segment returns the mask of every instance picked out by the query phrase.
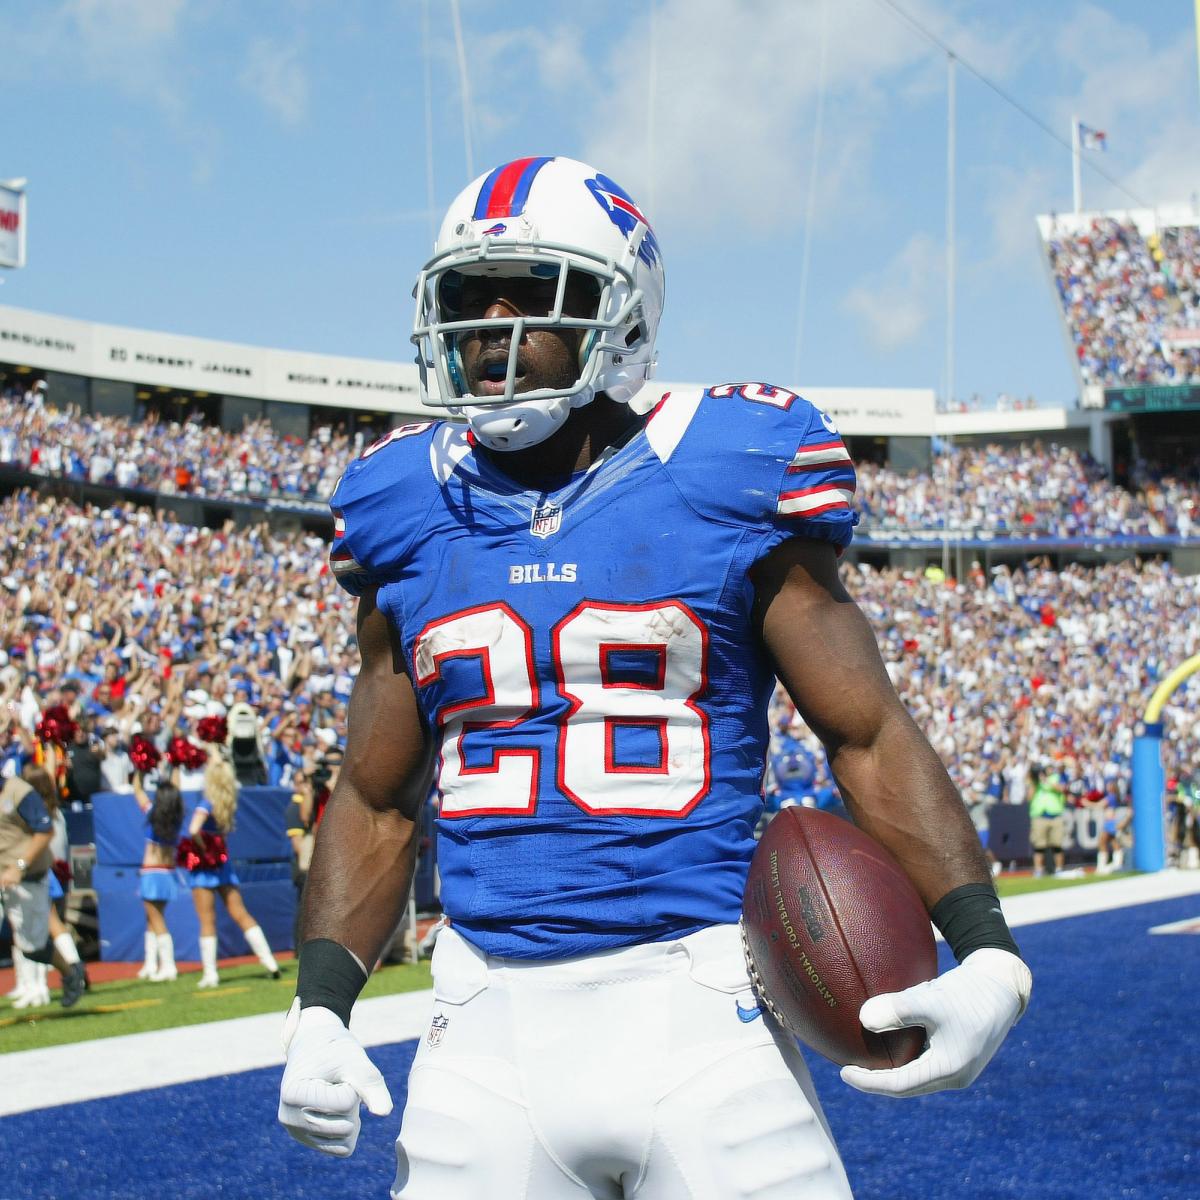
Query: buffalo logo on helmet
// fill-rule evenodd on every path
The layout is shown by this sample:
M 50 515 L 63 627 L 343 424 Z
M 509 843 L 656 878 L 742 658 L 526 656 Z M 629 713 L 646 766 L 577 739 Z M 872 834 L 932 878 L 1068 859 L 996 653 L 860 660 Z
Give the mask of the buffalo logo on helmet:
M 647 220 L 627 193 L 608 176 L 598 173 L 595 177 L 586 181 L 587 188 L 612 221 L 628 240 L 639 224 L 645 226 L 645 234 L 638 248 L 638 256 L 649 266 L 655 265 L 660 257 L 660 249 L 655 235 Z

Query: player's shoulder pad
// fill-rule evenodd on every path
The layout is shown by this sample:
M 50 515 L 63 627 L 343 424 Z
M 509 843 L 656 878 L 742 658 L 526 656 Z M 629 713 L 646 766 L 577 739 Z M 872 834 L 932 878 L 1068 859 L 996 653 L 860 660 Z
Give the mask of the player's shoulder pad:
M 441 422 L 413 422 L 396 427 L 366 449 L 362 455 L 349 464 L 336 486 L 329 502 L 334 519 L 334 535 L 329 554 L 330 569 L 340 585 L 354 596 L 394 578 L 403 564 L 425 518 L 438 485 L 431 460 L 431 446 L 439 430 L 447 427 Z
M 778 534 L 828 541 L 841 548 L 850 543 L 858 517 L 851 504 L 857 484 L 852 460 L 831 417 L 794 391 L 763 383 L 740 383 L 666 394 L 648 421 L 647 437 L 687 501 L 703 516 L 713 520 Z

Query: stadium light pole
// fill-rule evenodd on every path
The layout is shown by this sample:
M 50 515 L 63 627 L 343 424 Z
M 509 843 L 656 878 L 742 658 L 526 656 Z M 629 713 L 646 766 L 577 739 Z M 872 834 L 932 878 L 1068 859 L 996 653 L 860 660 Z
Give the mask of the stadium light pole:
M 468 182 L 475 177 L 472 131 L 472 104 L 459 4 L 459 0 L 450 0 L 450 6 L 460 84 L 462 111 L 463 138 Z
M 649 26 L 649 38 L 647 72 L 647 107 L 646 122 L 647 144 L 647 188 L 650 214 L 657 213 L 656 188 L 656 149 L 655 138 L 657 78 L 658 68 L 658 44 L 657 0 L 649 0 L 648 22 Z
M 436 195 L 434 177 L 434 148 L 433 97 L 429 8 L 429 0 L 422 0 L 422 48 L 424 95 L 425 153 L 427 217 L 429 241 L 431 247 L 436 243 L 437 233 Z
M 818 46 L 817 92 L 804 224 L 804 234 L 798 294 L 797 314 L 792 377 L 796 388 L 800 387 L 803 341 L 806 315 L 818 178 L 822 146 L 825 99 L 827 88 L 828 0 L 820 0 L 820 32 Z
M 947 166 L 946 189 L 945 263 L 946 311 L 945 348 L 944 411 L 950 412 L 953 404 L 955 363 L 954 358 L 956 271 L 955 241 L 956 217 L 955 177 L 956 173 L 956 84 L 955 55 L 947 51 Z M 946 575 L 950 575 L 950 545 L 949 526 L 952 491 L 953 456 L 948 454 L 944 473 L 942 570 Z M 943 441 L 943 451 L 950 444 L 948 435 Z
M 1079 131 L 1079 118 L 1072 114 L 1071 125 L 1072 179 L 1073 183 L 1073 212 L 1078 215 L 1082 210 L 1081 181 L 1081 151 Z

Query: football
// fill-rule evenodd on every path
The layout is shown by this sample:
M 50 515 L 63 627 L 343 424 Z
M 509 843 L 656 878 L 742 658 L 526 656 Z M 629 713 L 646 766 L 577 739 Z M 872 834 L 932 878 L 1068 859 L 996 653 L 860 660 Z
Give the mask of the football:
M 925 1031 L 918 1026 L 877 1035 L 859 1023 L 859 1007 L 871 996 L 906 988 L 937 976 L 937 952 L 928 914 L 913 884 L 887 850 L 845 819 L 814 809 L 794 806 L 783 809 L 769 824 L 752 858 L 743 904 L 742 933 L 750 976 L 761 1001 L 785 1029 L 833 1062 L 883 1070 L 908 1063 L 923 1051 Z

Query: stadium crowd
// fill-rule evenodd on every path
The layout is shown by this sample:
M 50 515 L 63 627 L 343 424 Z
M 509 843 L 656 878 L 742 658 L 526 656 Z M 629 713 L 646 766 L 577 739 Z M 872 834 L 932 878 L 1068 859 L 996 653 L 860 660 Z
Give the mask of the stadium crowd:
M 865 526 L 884 529 L 927 528 L 977 529 L 1017 537 L 1193 536 L 1200 523 L 1200 483 L 1193 463 L 1189 474 L 1185 465 L 1168 470 L 1141 460 L 1134 466 L 1140 486 L 1135 494 L 1109 482 L 1103 467 L 1069 448 L 1034 441 L 1013 446 L 956 446 L 935 458 L 930 473 L 901 473 L 868 463 L 859 464 L 856 502 L 863 514 Z
M 348 435 L 323 425 L 309 441 L 278 435 L 267 420 L 248 421 L 237 434 L 198 421 L 162 422 L 151 415 L 140 421 L 82 414 L 72 409 L 60 410 L 44 402 L 41 387 L 25 389 L 8 387 L 0 397 L 0 463 L 18 466 L 37 474 L 123 488 L 230 500 L 315 499 L 328 497 L 345 463 L 357 452 Z
M 211 530 L 182 525 L 143 508 L 82 506 L 23 490 L 0 502 L 4 533 L 0 550 L 0 706 L 5 711 L 3 757 L 14 761 L 29 752 L 40 714 L 54 704 L 65 703 L 80 725 L 72 760 L 86 760 L 92 746 L 104 767 L 86 772 L 91 790 L 130 788 L 129 740 L 138 732 L 165 748 L 173 733 L 191 733 L 206 715 L 220 715 L 236 703 L 249 704 L 257 714 L 269 783 L 288 785 L 298 769 L 310 770 L 323 750 L 344 740 L 346 706 L 355 667 L 352 604 L 323 574 L 326 547 L 322 538 L 272 533 L 268 527 Z M 87 786 L 72 799 L 88 800 Z
M 987 399 L 979 393 L 974 393 L 965 398 L 957 397 L 950 399 L 939 397 L 937 402 L 938 412 L 960 413 L 1026 411 L 1036 410 L 1040 404 L 1032 394 L 1025 397 L 1014 396 L 1006 392 L 1001 392 L 992 400 Z
M 25 490 L 0 502 L 6 532 L 0 547 L 0 703 L 7 714 L 0 753 L 10 772 L 28 751 L 40 713 L 60 701 L 82 719 L 73 761 L 94 765 L 77 791 L 131 787 L 130 739 L 139 732 L 165 747 L 173 734 L 193 732 L 202 718 L 248 703 L 258 715 L 267 782 L 288 787 L 344 738 L 346 709 L 356 661 L 351 605 L 326 574 L 322 537 L 273 532 L 268 525 L 212 530 L 188 526 L 128 502 L 84 506 Z M 1128 790 L 1129 739 L 1138 704 L 1159 672 L 1200 649 L 1191 614 L 1200 609 L 1200 583 L 1159 564 L 1053 569 L 1036 563 L 1021 570 L 972 568 L 964 580 L 860 566 L 847 570 L 848 584 L 876 628 L 896 685 L 970 799 L 1021 801 L 1031 768 L 1054 761 L 1077 796 Z M 1016 446 L 953 447 L 936 457 L 932 472 L 902 474 L 866 462 L 860 466 L 858 501 L 867 528 L 978 528 L 1020 536 L 1187 536 L 1196 532 L 1200 501 L 1196 464 L 1133 464 L 1138 495 L 1109 484 L 1101 467 L 1067 448 L 1037 442 Z M 193 422 L 124 421 L 55 410 L 37 387 L 0 396 L 0 461 L 42 475 L 162 492 L 229 499 L 324 498 L 357 446 L 344 433 L 323 428 L 306 444 L 280 437 L 261 421 L 234 435 Z M 773 760 L 793 791 L 832 796 L 824 757 L 780 695 Z
M 241 702 L 257 713 L 269 783 L 288 786 L 329 748 L 344 741 L 347 702 L 356 662 L 351 603 L 327 575 L 320 537 L 271 533 L 266 525 L 206 531 L 128 505 L 102 508 L 21 491 L 0 502 L 0 703 L 6 714 L 1 756 L 14 761 L 28 752 L 39 717 L 50 704 L 65 703 L 82 719 L 79 738 L 95 745 L 102 764 L 94 786 L 128 790 L 132 785 L 127 749 L 134 732 L 166 745 L 173 733 L 194 733 L 199 721 Z M 1021 801 L 1030 767 L 1054 761 L 1080 795 L 1128 788 L 1130 740 L 1138 706 L 1161 674 L 1200 649 L 1200 577 L 1181 576 L 1160 562 L 1052 569 L 1040 560 L 1020 570 L 998 567 L 986 575 L 977 564 L 958 582 L 919 572 L 847 567 L 847 584 L 874 626 L 896 686 L 969 798 Z M 818 788 L 825 761 L 780 696 L 775 727 L 807 757 Z M 1175 743 L 1194 755 L 1195 735 L 1181 728 Z
M 1133 222 L 1097 216 L 1083 232 L 1072 232 L 1059 225 L 1053 228 L 1045 247 L 1084 382 L 1110 386 L 1200 383 L 1200 344 L 1172 344 L 1170 337 L 1200 329 L 1200 230 L 1195 226 L 1169 227 L 1145 237 Z
M 1148 693 L 1171 668 L 1200 651 L 1200 577 L 1179 575 L 1168 565 L 1155 562 L 1052 569 L 1046 560 L 1034 560 L 1021 570 L 999 565 L 986 574 L 976 562 L 963 580 L 946 579 L 936 570 L 923 573 L 858 565 L 843 572 L 848 587 L 874 627 L 894 684 L 973 808 L 999 802 L 1022 804 L 1030 798 L 1031 769 L 1054 768 L 1077 803 L 1098 803 L 1108 794 L 1128 800 L 1133 731 Z M 831 784 L 819 745 L 780 692 L 775 701 L 773 756 L 776 790 L 783 795 L 829 802 Z M 1200 774 L 1200 733 L 1184 707 L 1167 707 L 1169 770 L 1187 778 Z
M 935 458 L 932 472 L 903 474 L 868 463 L 860 463 L 857 502 L 867 528 L 904 529 L 973 528 L 1017 537 L 1148 536 L 1192 535 L 1200 521 L 1200 475 L 1195 464 L 1135 463 L 1136 493 L 1109 483 L 1102 467 L 1069 448 L 1036 442 L 1015 446 L 953 447 Z M 44 402 L 40 388 L 24 390 L 11 388 L 0 395 L 0 463 L 44 476 L 157 493 L 239 501 L 325 501 L 345 464 L 361 449 L 361 440 L 322 425 L 308 442 L 279 436 L 266 421 L 248 422 L 239 434 L 194 422 L 131 421 L 58 410 Z

